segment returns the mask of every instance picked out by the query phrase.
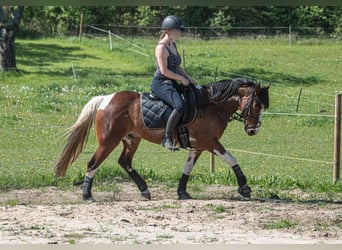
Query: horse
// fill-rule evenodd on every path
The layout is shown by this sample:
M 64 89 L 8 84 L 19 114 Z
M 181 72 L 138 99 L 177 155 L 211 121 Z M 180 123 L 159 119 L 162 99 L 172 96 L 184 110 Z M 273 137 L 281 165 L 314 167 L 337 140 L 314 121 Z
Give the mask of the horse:
M 66 132 L 65 145 L 54 167 L 55 177 L 64 177 L 68 168 L 77 158 L 81 153 L 86 144 L 92 126 L 94 123 L 98 147 L 88 163 L 84 179 L 80 184 L 82 189 L 82 197 L 85 201 L 94 202 L 92 191 L 93 182 L 96 170 L 115 148 L 122 142 L 123 149 L 118 161 L 120 165 L 135 183 L 144 198 L 150 200 L 151 194 L 145 181 L 132 166 L 132 160 L 142 139 L 161 145 L 164 133 L 164 128 L 156 129 L 149 129 L 144 125 L 141 107 L 141 97 L 143 93 L 132 91 L 125 90 L 106 95 L 93 97 L 83 108 L 76 121 Z M 192 199 L 191 195 L 187 192 L 187 183 L 197 160 L 203 151 L 208 151 L 221 158 L 233 169 L 238 183 L 238 193 L 244 198 L 250 198 L 252 190 L 247 183 L 247 179 L 234 156 L 226 150 L 219 140 L 232 119 L 237 119 L 243 122 L 245 132 L 250 136 L 256 135 L 261 125 L 261 118 L 263 111 L 269 107 L 269 90 L 270 84 L 263 86 L 245 78 L 232 78 L 222 80 L 204 85 L 198 85 L 194 87 L 196 94 L 196 111 L 194 119 L 186 126 L 188 130 L 190 145 L 188 156 L 178 185 L 177 192 L 179 200 Z M 175 143 L 179 145 L 179 138 L 175 138 Z

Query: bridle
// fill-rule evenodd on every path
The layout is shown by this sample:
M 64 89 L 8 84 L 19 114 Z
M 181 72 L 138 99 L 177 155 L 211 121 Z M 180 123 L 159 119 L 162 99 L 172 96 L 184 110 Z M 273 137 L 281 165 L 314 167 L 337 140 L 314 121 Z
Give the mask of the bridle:
M 241 113 L 236 112 L 231 116 L 230 121 L 235 120 L 239 121 L 244 123 L 245 127 L 245 129 L 255 129 L 260 127 L 261 125 L 261 121 L 259 121 L 259 117 L 254 117 L 251 111 L 251 110 L 253 102 L 256 101 L 260 103 L 262 106 L 262 104 L 261 100 L 257 97 L 255 95 L 256 88 L 254 86 L 254 88 L 251 92 L 250 96 L 244 108 L 241 112 Z M 254 126 L 248 126 L 246 121 L 249 119 L 252 119 L 256 121 L 256 125 Z

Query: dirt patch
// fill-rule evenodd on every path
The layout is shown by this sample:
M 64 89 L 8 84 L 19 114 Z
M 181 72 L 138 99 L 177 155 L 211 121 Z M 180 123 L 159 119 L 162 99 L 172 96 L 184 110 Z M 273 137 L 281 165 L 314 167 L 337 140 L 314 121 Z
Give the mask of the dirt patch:
M 247 201 L 234 198 L 235 189 L 228 190 L 229 195 L 227 199 L 227 187 L 212 185 L 203 191 L 213 199 L 198 199 L 183 201 L 176 200 L 175 190 L 169 190 L 162 186 L 157 186 L 150 188 L 153 201 L 147 201 L 142 198 L 136 188 L 129 182 L 119 184 L 115 190 L 106 192 L 94 191 L 94 195 L 99 202 L 88 204 L 80 199 L 81 190 L 65 191 L 52 187 L 36 190 L 17 190 L 0 194 L 0 244 L 25 243 L 64 244 L 73 243 L 112 243 L 133 244 L 166 243 L 338 243 L 342 243 L 342 207 L 340 202 L 305 202 L 267 201 L 257 200 Z

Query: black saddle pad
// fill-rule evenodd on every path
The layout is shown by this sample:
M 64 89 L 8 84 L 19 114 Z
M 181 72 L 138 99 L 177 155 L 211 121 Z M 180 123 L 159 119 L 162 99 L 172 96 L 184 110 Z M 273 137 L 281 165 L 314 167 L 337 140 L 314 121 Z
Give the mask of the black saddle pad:
M 158 129 L 165 128 L 168 119 L 173 109 L 169 106 L 159 99 L 157 101 L 155 97 L 151 97 L 150 93 L 141 93 L 141 109 L 143 116 L 143 121 L 146 128 L 153 129 Z M 193 93 L 190 89 L 181 94 L 184 101 L 185 107 L 185 111 L 180 123 L 178 126 L 184 126 L 192 122 L 194 118 L 196 113 L 195 98 Z

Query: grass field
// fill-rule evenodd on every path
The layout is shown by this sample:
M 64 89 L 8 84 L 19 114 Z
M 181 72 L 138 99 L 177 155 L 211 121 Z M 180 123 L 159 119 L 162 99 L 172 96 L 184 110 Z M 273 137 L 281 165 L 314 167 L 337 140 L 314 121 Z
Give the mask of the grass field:
M 251 77 L 262 83 L 271 82 L 270 97 L 270 108 L 264 117 L 260 133 L 254 137 L 247 136 L 242 130 L 242 124 L 235 122 L 230 123 L 221 141 L 236 157 L 245 173 L 256 196 L 265 197 L 272 192 L 282 192 L 283 197 L 290 197 L 291 190 L 302 189 L 312 197 L 322 197 L 326 199 L 341 197 L 342 183 L 332 184 L 334 104 L 335 94 L 342 91 L 342 66 L 341 41 L 312 39 L 295 41 L 290 48 L 285 39 L 232 39 L 208 41 L 183 39 L 178 42 L 179 51 L 185 55 L 185 68 L 201 85 L 216 80 L 233 77 Z M 0 190 L 23 188 L 36 188 L 44 186 L 56 185 L 62 188 L 70 188 L 73 182 L 82 178 L 88 161 L 96 147 L 95 135 L 91 133 L 87 146 L 79 158 L 73 165 L 64 179 L 57 179 L 53 176 L 52 167 L 62 148 L 64 130 L 74 123 L 81 109 L 91 97 L 123 90 L 149 91 L 149 85 L 155 69 L 153 52 L 156 41 L 152 39 L 128 38 L 129 43 L 114 39 L 112 52 L 106 39 L 83 39 L 81 44 L 76 38 L 47 38 L 36 40 L 17 40 L 17 71 L 0 73 L 0 158 Z M 159 146 L 143 141 L 134 159 L 134 166 L 151 185 L 166 181 L 169 187 L 177 186 L 188 151 L 171 154 Z M 203 153 L 191 177 L 190 188 L 201 189 L 204 185 L 216 183 L 236 186 L 235 176 L 223 161 L 216 157 L 216 169 L 214 174 L 209 171 L 209 153 Z M 105 189 L 114 187 L 116 179 L 129 179 L 116 162 L 121 151 L 120 145 L 101 166 L 95 178 L 95 186 Z M 270 113 L 296 113 L 298 95 L 302 87 L 302 94 L 297 114 L 326 115 L 316 116 L 275 115 Z M 77 75 L 75 80 L 72 67 Z M 150 56 L 135 52 L 140 51 Z M 131 42 L 140 47 L 132 46 Z

